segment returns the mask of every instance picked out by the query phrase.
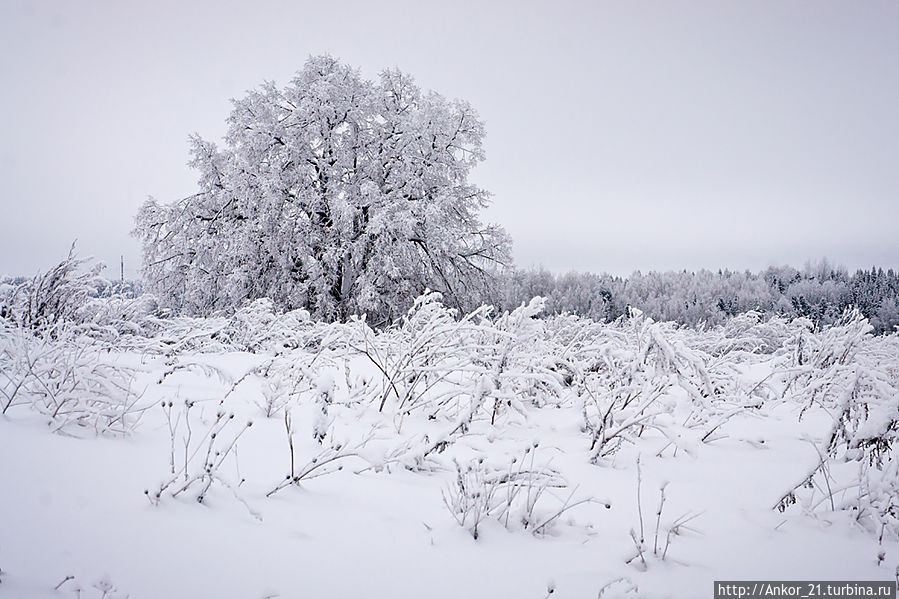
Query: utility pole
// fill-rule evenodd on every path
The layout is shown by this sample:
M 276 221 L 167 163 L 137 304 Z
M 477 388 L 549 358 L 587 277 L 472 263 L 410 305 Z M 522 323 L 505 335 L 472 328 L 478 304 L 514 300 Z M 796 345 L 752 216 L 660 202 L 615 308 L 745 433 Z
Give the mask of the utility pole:
M 121 263 L 120 261 L 121 267 L 121 283 L 124 284 L 124 258 L 122 254 L 121 256 Z

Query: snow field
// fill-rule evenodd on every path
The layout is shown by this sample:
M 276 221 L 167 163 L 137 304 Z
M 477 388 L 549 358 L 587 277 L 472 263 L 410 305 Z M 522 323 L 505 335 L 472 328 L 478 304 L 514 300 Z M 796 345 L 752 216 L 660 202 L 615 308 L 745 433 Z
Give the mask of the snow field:
M 783 513 L 774 507 L 819 465 L 844 399 L 855 387 L 845 387 L 838 362 L 809 368 L 808 347 L 813 363 L 843 338 L 855 339 L 843 363 L 851 374 L 873 366 L 863 356 L 890 356 L 897 344 L 890 338 L 856 337 L 852 323 L 832 334 L 808 332 L 803 351 L 795 348 L 802 331 L 786 328 L 775 354 L 716 351 L 714 334 L 684 331 L 639 317 L 613 325 L 561 320 L 539 321 L 528 310 L 494 321 L 446 319 L 438 303 L 422 302 L 402 328 L 375 334 L 358 322 L 309 333 L 310 346 L 262 345 L 252 353 L 209 346 L 163 351 L 111 349 L 108 360 L 132 371 L 131 390 L 138 398 L 127 433 L 97 431 L 17 404 L 0 420 L 0 593 L 15 597 L 188 597 L 597 597 L 710 597 L 713 580 L 789 579 L 889 580 L 896 575 L 899 549 L 887 512 L 872 529 L 873 512 L 851 511 L 859 462 L 838 449 L 826 467 Z M 799 374 L 830 390 L 810 401 Z M 755 323 L 739 335 L 773 334 L 776 323 Z M 891 385 L 898 364 L 887 359 L 878 369 Z M 885 396 L 872 413 L 887 414 L 894 396 Z M 837 490 L 833 510 L 823 489 L 832 483 Z M 477 508 L 485 511 L 474 539 L 472 523 Z M 866 421 L 850 430 L 863 432 L 882 423 Z M 637 420 L 618 437 L 603 436 Z M 888 495 L 893 480 L 877 479 Z M 885 473 L 896 458 L 887 452 Z

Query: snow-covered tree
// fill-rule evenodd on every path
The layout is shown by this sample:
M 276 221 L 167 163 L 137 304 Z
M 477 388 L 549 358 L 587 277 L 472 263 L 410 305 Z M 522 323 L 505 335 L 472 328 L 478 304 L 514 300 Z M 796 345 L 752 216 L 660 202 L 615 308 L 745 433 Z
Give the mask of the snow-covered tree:
M 149 200 L 139 210 L 135 235 L 143 242 L 143 273 L 147 287 L 165 307 L 193 315 L 234 308 L 247 300 L 267 297 L 284 309 L 304 308 L 318 318 L 342 319 L 353 313 L 368 313 L 371 319 L 393 320 L 425 289 L 439 290 L 452 305 L 465 309 L 479 303 L 492 286 L 494 271 L 509 261 L 509 239 L 500 227 L 482 225 L 478 212 L 488 204 L 488 193 L 467 181 L 472 168 L 483 159 L 484 125 L 470 105 L 418 89 L 411 77 L 396 70 L 384 70 L 376 82 L 363 79 L 358 71 L 328 56 L 312 57 L 284 89 L 270 82 L 234 102 L 223 147 L 193 136 L 191 166 L 200 173 L 198 193 L 168 206 Z

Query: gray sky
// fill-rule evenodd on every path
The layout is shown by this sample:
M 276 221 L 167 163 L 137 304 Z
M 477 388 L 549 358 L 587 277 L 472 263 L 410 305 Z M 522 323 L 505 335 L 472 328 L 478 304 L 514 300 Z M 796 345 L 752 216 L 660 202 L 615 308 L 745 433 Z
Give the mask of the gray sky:
M 471 101 L 487 124 L 487 159 L 473 179 L 495 195 L 485 219 L 502 224 L 513 237 L 518 265 L 625 274 L 637 269 L 760 268 L 824 257 L 850 268 L 899 265 L 899 1 L 501 2 L 124 2 L 1 0 L 0 17 L 0 273 L 32 275 L 60 260 L 76 237 L 80 252 L 111 264 L 106 276 L 118 276 L 118 255 L 125 254 L 126 274 L 136 273 L 140 247 L 129 235 L 136 209 L 148 195 L 166 203 L 195 192 L 195 174 L 186 165 L 189 132 L 217 140 L 224 132 L 231 99 L 269 79 L 283 85 L 311 54 L 330 53 L 372 77 L 389 65 L 411 73 L 422 87 Z

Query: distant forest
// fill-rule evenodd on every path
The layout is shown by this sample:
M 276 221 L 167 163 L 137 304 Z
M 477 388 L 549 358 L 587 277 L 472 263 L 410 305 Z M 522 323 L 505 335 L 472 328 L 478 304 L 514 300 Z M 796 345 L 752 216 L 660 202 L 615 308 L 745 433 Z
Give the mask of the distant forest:
M 574 272 L 558 276 L 544 269 L 517 269 L 507 276 L 500 305 L 505 309 L 511 309 L 535 296 L 548 297 L 546 309 L 549 314 L 571 313 L 599 320 L 611 321 L 625 314 L 629 306 L 639 309 L 655 320 L 676 322 L 691 327 L 722 324 L 735 315 L 749 311 L 757 311 L 767 316 L 806 317 L 818 325 L 832 324 L 848 308 L 855 307 L 870 320 L 877 334 L 893 332 L 899 324 L 899 273 L 874 267 L 850 274 L 843 268 L 833 266 L 825 260 L 815 265 L 807 265 L 801 270 L 787 266 L 771 267 L 759 273 L 723 271 L 637 272 L 626 278 Z
M 891 333 L 899 326 L 899 272 L 875 267 L 849 274 L 847 270 L 824 261 L 799 269 L 787 266 L 771 267 L 759 273 L 720 270 L 650 272 L 645 274 L 638 271 L 628 277 L 573 272 L 559 275 L 542 268 L 512 269 L 499 276 L 492 295 L 486 301 L 505 311 L 510 311 L 536 296 L 547 298 L 545 315 L 568 313 L 608 322 L 627 314 L 629 307 L 637 308 L 656 321 L 669 321 L 691 327 L 720 325 L 736 315 L 755 310 L 765 317 L 808 318 L 817 326 L 832 324 L 849 308 L 856 308 L 870 321 L 876 334 Z M 137 297 L 144 293 L 142 283 L 138 281 L 111 282 L 96 278 L 94 285 L 98 297 L 122 296 Z M 30 287 L 32 280 L 24 277 L 6 278 L 0 280 L 0 299 L 5 285 Z

